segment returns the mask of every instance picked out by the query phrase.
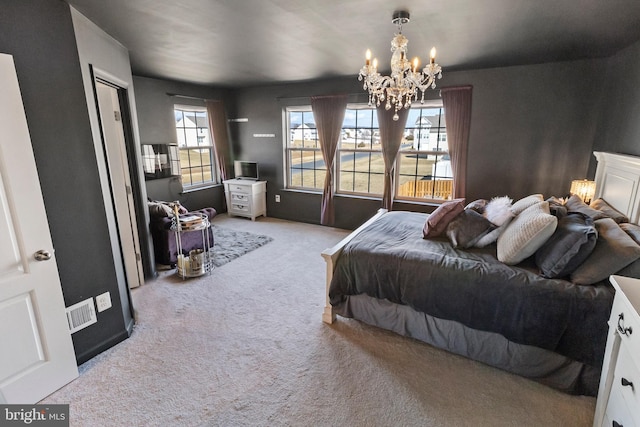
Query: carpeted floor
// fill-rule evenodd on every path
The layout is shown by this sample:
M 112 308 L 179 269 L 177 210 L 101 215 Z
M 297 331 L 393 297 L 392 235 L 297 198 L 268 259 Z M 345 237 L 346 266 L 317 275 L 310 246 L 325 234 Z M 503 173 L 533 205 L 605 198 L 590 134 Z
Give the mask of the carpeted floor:
M 159 277 L 132 292 L 138 321 L 132 337 L 81 366 L 79 378 L 41 403 L 70 403 L 71 426 L 522 426 L 591 426 L 596 399 L 567 395 L 527 380 L 403 337 L 341 317 L 331 327 L 320 320 L 324 301 L 324 263 L 319 253 L 348 234 L 343 230 L 266 218 L 253 221 L 221 215 L 213 219 L 215 225 L 272 237 L 273 241 L 215 269 L 210 275 L 184 281 L 168 271 Z

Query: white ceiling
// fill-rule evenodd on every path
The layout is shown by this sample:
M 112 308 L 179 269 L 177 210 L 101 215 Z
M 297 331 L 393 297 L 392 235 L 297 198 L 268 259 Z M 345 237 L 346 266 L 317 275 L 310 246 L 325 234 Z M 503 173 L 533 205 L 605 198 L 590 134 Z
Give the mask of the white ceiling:
M 506 66 L 608 56 L 640 39 L 640 1 L 634 0 L 327 0 L 67 0 L 70 4 L 129 49 L 133 72 L 137 75 L 219 86 L 241 86 L 306 80 L 342 76 L 356 76 L 364 61 L 364 53 L 369 47 L 379 59 L 381 72 L 388 68 L 390 41 L 397 28 L 390 21 L 394 10 L 405 9 L 411 13 L 411 21 L 402 28 L 409 41 L 409 57 L 418 56 L 424 61 L 433 45 L 438 49 L 438 62 L 444 71 Z

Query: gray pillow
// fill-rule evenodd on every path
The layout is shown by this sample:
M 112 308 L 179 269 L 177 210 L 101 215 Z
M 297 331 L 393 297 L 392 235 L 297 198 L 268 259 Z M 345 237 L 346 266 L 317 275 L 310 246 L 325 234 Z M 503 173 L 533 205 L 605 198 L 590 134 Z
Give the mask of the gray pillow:
M 640 247 L 612 218 L 604 218 L 595 221 L 595 225 L 598 233 L 598 238 L 595 248 L 589 256 L 571 275 L 571 281 L 575 283 L 584 285 L 593 284 L 606 279 L 612 274 L 616 273 L 640 258 Z
M 568 212 L 570 213 L 574 212 L 581 213 L 593 219 L 594 221 L 600 219 L 608 217 L 602 211 L 592 208 L 581 200 L 577 195 L 572 195 L 565 201 L 565 206 Z
M 446 235 L 454 247 L 461 248 L 470 248 L 481 238 L 494 228 L 494 225 L 481 214 L 471 209 L 466 209 L 461 213 L 448 224 L 446 230 Z
M 553 235 L 539 248 L 535 255 L 536 264 L 540 269 L 540 274 L 547 278 L 556 278 L 568 276 L 579 266 L 584 262 L 594 249 L 597 241 L 597 232 L 592 219 L 578 213 L 572 213 L 559 219 L 557 228 Z
M 624 223 L 628 223 L 629 219 L 627 216 L 611 206 L 603 199 L 599 198 L 594 201 L 588 206 L 599 211 L 604 215 L 613 219 L 617 224 Z
M 619 225 L 621 229 L 623 229 L 634 241 L 640 245 L 640 226 L 632 223 L 620 223 Z

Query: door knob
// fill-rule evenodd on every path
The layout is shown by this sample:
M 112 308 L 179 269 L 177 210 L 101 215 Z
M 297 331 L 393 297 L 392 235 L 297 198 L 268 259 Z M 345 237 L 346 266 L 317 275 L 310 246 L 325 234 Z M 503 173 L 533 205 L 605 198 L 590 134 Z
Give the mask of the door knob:
M 51 259 L 51 254 L 49 251 L 45 250 L 38 250 L 34 255 L 35 259 L 38 261 L 46 261 Z

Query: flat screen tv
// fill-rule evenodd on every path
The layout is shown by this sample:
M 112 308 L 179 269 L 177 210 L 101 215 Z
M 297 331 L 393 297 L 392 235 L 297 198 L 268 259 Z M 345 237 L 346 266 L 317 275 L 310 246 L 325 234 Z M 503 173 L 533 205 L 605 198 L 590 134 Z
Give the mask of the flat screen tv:
M 259 180 L 259 170 L 257 162 L 249 161 L 244 161 L 236 160 L 234 163 L 234 174 L 237 179 Z

